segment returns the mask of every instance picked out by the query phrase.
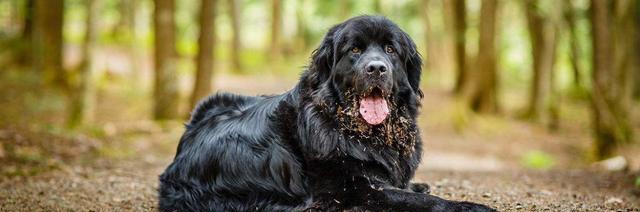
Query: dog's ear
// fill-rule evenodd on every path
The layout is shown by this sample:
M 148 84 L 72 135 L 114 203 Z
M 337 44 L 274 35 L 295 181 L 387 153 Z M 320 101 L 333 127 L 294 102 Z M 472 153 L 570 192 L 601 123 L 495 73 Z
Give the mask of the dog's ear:
M 401 36 L 404 55 L 404 59 L 405 67 L 407 71 L 407 75 L 409 83 L 412 89 L 418 97 L 422 98 L 423 94 L 420 88 L 420 82 L 422 67 L 422 60 L 421 56 L 417 50 L 416 45 L 406 32 L 401 32 Z
M 324 82 L 330 77 L 332 68 L 334 67 L 336 61 L 335 54 L 336 42 L 342 28 L 343 28 L 343 24 L 338 24 L 340 25 L 333 26 L 327 33 L 322 41 L 320 45 L 317 49 L 313 51 L 311 60 L 311 64 L 309 67 L 310 75 L 318 82 Z

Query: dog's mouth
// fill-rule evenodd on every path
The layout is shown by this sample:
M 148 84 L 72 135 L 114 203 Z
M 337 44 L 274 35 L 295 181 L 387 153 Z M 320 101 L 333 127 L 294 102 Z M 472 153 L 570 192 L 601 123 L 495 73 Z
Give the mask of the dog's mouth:
M 368 124 L 373 125 L 377 125 L 383 123 L 386 118 L 389 114 L 389 109 L 387 101 L 385 98 L 385 94 L 383 90 L 377 87 L 374 87 L 360 97 L 359 106 L 359 112 L 362 117 Z

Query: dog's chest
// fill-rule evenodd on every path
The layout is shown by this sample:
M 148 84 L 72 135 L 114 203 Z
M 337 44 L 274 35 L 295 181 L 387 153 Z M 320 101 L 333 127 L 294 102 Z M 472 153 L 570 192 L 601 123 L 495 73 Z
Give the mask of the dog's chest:
M 343 108 L 339 106 L 336 112 L 337 116 L 337 128 L 347 142 L 357 142 L 361 144 L 375 148 L 382 148 L 391 150 L 395 150 L 404 155 L 406 155 L 414 153 L 417 140 L 419 137 L 417 127 L 414 120 L 405 116 L 403 107 L 397 108 L 381 125 L 372 126 L 361 120 L 357 111 L 354 111 L 352 107 Z

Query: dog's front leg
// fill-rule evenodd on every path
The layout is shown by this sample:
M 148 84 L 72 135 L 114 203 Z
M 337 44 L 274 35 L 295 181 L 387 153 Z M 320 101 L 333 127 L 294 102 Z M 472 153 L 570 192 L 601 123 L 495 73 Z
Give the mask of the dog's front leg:
M 381 198 L 378 203 L 377 209 L 384 208 L 393 211 L 471 211 L 484 212 L 495 211 L 495 210 L 484 205 L 468 202 L 462 202 L 446 200 L 433 195 L 392 188 L 383 188 L 377 196 Z

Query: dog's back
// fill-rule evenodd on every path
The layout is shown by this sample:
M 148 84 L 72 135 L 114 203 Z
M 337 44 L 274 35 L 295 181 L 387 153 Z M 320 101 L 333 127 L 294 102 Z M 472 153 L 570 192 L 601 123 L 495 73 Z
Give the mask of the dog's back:
M 192 113 L 191 119 L 186 125 L 186 130 L 180 141 L 174 161 L 160 177 L 160 210 L 165 211 L 237 211 L 292 210 L 287 205 L 295 207 L 305 200 L 291 197 L 304 195 L 299 164 L 289 145 L 285 143 L 278 132 L 274 111 L 278 108 L 281 102 L 291 97 L 286 94 L 274 96 L 264 96 L 252 97 L 223 93 L 208 97 L 199 103 Z
M 224 119 L 235 115 L 239 115 L 242 111 L 254 104 L 263 97 L 247 96 L 225 93 L 218 93 L 205 98 L 200 101 L 191 114 L 191 118 L 187 124 L 187 128 L 193 127 L 200 121 L 213 118 L 216 119 Z

